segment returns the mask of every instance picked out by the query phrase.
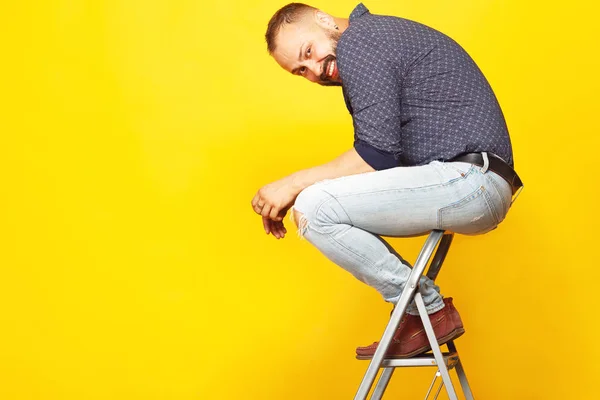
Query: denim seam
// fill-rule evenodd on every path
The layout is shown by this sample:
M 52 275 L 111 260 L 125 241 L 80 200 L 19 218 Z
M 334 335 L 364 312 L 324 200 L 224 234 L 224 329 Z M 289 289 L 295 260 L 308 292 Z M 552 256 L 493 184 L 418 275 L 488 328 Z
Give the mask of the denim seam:
M 494 187 L 497 193 L 500 198 L 502 205 L 504 213 L 502 214 L 506 215 L 508 212 L 508 207 L 506 202 L 505 201 L 501 191 L 498 185 L 494 179 L 488 177 L 487 181 L 491 182 L 492 186 Z
M 497 211 L 495 207 L 492 203 L 490 196 L 487 189 L 483 185 L 479 184 L 477 186 L 471 185 L 476 191 L 481 189 L 484 195 L 484 199 L 488 208 L 491 213 L 496 226 L 501 222 L 498 216 Z M 473 165 L 472 170 L 482 176 L 486 182 L 490 180 L 484 175 L 489 172 L 487 170 L 485 173 L 481 172 L 481 167 Z
M 292 206 L 292 210 L 296 209 L 295 210 L 302 214 L 300 221 L 298 221 L 298 232 L 299 236 L 302 240 L 306 231 L 309 228 L 310 222 L 307 217 L 305 212 L 298 210 L 294 203 L 294 205 Z M 328 199 L 324 199 L 316 206 L 317 210 L 321 210 L 320 209 L 324 203 L 330 200 L 330 198 L 326 198 Z M 306 221 L 306 224 L 302 224 L 303 220 Z M 290 213 L 290 217 L 293 217 L 293 210 L 291 215 Z M 326 192 L 327 194 L 332 195 L 330 193 Z M 311 229 L 315 230 L 314 227 Z M 317 232 L 322 233 L 318 231 L 317 229 Z
M 464 181 L 470 175 L 474 168 L 471 168 L 462 176 L 454 178 L 446 182 L 435 184 L 423 186 L 407 188 L 389 189 L 376 190 L 367 192 L 353 193 L 349 193 L 337 196 L 337 198 L 343 198 L 348 197 L 365 194 L 369 194 L 391 192 L 396 192 L 417 191 L 425 189 L 432 189 L 440 187 L 445 187 L 450 186 L 460 181 Z
M 363 255 L 354 251 L 352 248 L 346 246 L 335 238 L 334 235 L 321 232 L 313 226 L 312 230 L 321 235 L 327 238 L 328 241 L 336 245 L 340 248 L 344 250 L 349 254 L 355 256 L 371 267 L 375 268 L 375 263 L 370 260 Z M 354 228 L 352 225 L 350 229 Z
M 381 273 L 386 271 L 382 268 L 377 268 L 375 272 L 375 276 L 381 280 L 384 280 L 389 283 L 388 287 L 392 286 L 396 287 L 400 286 L 400 292 L 391 298 L 392 299 L 383 297 L 385 301 L 393 303 L 393 300 L 396 300 L 396 304 L 399 299 L 406 288 L 408 281 L 400 282 L 398 284 L 394 283 L 391 279 L 386 279 L 381 277 Z M 402 260 L 398 259 L 398 261 L 402 264 Z M 377 264 L 373 264 L 374 267 Z M 414 302 L 414 296 L 412 300 Z M 406 307 L 410 307 L 410 304 Z
M 360 259 L 364 262 L 374 268 L 375 264 L 374 263 L 361 254 L 354 251 L 350 248 L 344 245 L 339 241 L 332 235 L 321 231 L 315 227 L 314 221 L 310 221 L 306 227 L 307 230 L 312 230 L 317 233 L 327 238 L 327 240 L 336 244 L 343 249 L 348 253 L 353 255 Z M 333 200 L 338 200 L 332 194 L 328 192 L 323 189 L 321 189 L 331 197 L 323 200 L 316 208 L 315 214 L 315 218 L 320 213 L 323 206 L 326 203 Z M 340 206 L 346 215 L 347 215 L 341 204 Z M 351 223 L 349 216 L 348 219 Z M 353 227 L 352 223 L 350 226 Z
M 428 314 L 431 314 L 436 312 L 444 308 L 445 308 L 445 304 L 443 301 L 443 297 L 440 293 L 440 297 L 442 298 L 442 302 L 439 306 L 426 305 L 426 310 Z M 414 303 L 414 298 L 409 305 L 408 304 L 406 312 L 412 315 L 419 315 L 418 309 Z
M 353 256 L 362 261 L 366 265 L 374 269 L 377 276 L 384 272 L 384 268 L 377 268 L 377 263 L 370 260 L 363 255 L 346 246 L 341 242 L 332 234 L 326 233 L 319 230 L 315 225 L 314 220 L 308 223 L 305 230 L 311 230 L 323 236 L 332 244 L 348 254 Z M 351 228 L 354 226 L 346 211 L 335 196 L 323 188 L 319 188 L 325 193 L 329 195 L 330 197 L 321 201 L 315 209 L 314 218 L 318 218 L 318 216 L 321 212 L 324 205 L 331 201 L 336 201 L 350 223 Z M 431 306 L 426 307 L 428 313 L 433 313 L 444 307 L 443 302 L 440 306 L 431 308 Z M 451 181 L 445 183 L 450 185 L 453 181 L 457 181 L 465 177 L 459 177 Z M 401 292 L 405 290 L 406 282 L 404 282 Z M 403 263 L 403 261 L 399 258 L 399 262 Z
M 326 193 L 330 196 L 330 198 L 322 202 L 317 208 L 315 214 L 316 217 L 321 211 L 322 206 L 327 202 L 331 200 L 335 200 L 345 215 L 348 220 L 350 225 L 354 226 L 354 225 L 351 219 L 344 208 L 339 202 L 336 196 L 335 196 L 322 187 L 321 190 Z
M 496 226 L 497 225 L 501 222 L 499 219 L 499 217 L 495 206 L 494 206 L 489 193 L 487 189 L 484 188 L 486 187 L 481 186 L 482 192 L 483 190 L 484 199 L 492 215 L 492 216 Z
M 474 200 L 478 197 L 482 195 L 484 190 L 482 186 L 479 186 L 473 191 L 459 200 L 446 206 L 439 209 L 438 212 L 438 229 L 444 229 L 443 226 L 444 221 L 443 216 L 443 212 L 449 209 L 453 209 L 468 203 Z M 489 204 L 487 200 L 485 200 L 489 209 Z
M 443 165 L 446 168 L 448 168 L 458 173 L 462 176 L 464 174 L 470 173 L 473 168 L 475 168 L 475 165 L 471 164 L 471 165 L 467 170 L 467 172 L 464 172 L 452 164 L 452 162 L 444 162 Z
M 426 310 L 428 314 L 431 314 L 436 312 L 446 307 L 445 306 L 442 299 L 442 304 L 436 307 L 432 307 L 430 304 L 430 306 L 426 306 Z

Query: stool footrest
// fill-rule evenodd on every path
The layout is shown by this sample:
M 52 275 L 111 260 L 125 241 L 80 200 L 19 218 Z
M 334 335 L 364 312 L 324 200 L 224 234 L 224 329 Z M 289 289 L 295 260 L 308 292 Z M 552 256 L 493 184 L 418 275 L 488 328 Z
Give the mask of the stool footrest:
M 383 360 L 381 367 L 416 367 L 420 366 L 427 367 L 436 366 L 437 363 L 432 353 L 426 353 L 422 355 L 409 358 L 401 359 L 397 359 L 387 358 Z M 441 354 L 443 355 L 444 362 L 449 369 L 453 368 L 459 359 L 457 352 L 445 352 Z

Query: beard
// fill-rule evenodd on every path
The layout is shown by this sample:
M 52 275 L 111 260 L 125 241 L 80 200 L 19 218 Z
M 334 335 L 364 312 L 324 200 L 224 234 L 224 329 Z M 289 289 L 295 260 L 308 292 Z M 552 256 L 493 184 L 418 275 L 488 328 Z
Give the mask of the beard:
M 320 81 L 318 83 L 323 86 L 342 86 L 341 82 L 333 81 L 327 76 L 327 72 L 332 61 L 336 61 L 336 65 L 337 63 L 336 55 L 337 45 L 339 40 L 342 34 L 338 31 L 327 32 L 330 40 L 332 50 L 331 51 L 332 53 L 325 58 L 323 62 L 323 71 L 320 77 Z

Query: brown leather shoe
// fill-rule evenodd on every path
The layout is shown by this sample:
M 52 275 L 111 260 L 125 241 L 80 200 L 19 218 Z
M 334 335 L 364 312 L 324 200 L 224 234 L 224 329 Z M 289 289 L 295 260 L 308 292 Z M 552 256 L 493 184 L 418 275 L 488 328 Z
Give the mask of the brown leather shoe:
M 414 316 L 406 313 L 394 336 L 386 354 L 386 358 L 409 358 L 425 352 L 431 349 L 430 345 L 425 332 L 424 327 L 419 316 Z M 445 307 L 437 312 L 429 315 L 438 344 L 441 345 L 457 338 L 465 332 L 459 315 L 456 309 L 452 303 L 452 298 L 444 299 Z M 378 341 L 369 346 L 356 348 L 356 359 L 368 359 L 372 358 L 378 346 Z
M 451 311 L 450 314 L 452 316 L 453 322 L 456 328 L 462 329 L 464 334 L 464 327 L 462 321 L 458 312 L 454 306 L 452 297 L 451 297 L 443 299 L 446 306 L 449 306 Z

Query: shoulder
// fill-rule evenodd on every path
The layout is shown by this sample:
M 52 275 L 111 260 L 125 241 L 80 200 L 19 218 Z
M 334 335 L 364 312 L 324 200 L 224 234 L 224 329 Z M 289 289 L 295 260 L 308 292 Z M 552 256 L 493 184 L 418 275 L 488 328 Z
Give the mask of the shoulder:
M 337 48 L 337 55 L 342 61 L 347 58 L 359 56 L 363 54 L 370 54 L 382 52 L 389 56 L 393 54 L 396 57 L 408 57 L 423 48 L 430 48 L 436 44 L 450 39 L 441 32 L 419 22 L 400 17 L 370 14 L 351 22 L 340 38 Z
M 374 45 L 378 44 L 383 36 L 382 25 L 377 16 L 369 15 L 352 22 L 343 33 L 338 43 L 337 51 L 338 57 L 342 57 L 358 49 L 365 50 L 372 49 Z
M 340 76 L 345 86 L 352 87 L 356 84 L 364 85 L 366 81 L 375 80 L 378 75 L 385 74 L 389 75 L 401 68 L 401 58 L 404 51 L 394 40 L 389 31 L 394 24 L 402 23 L 401 19 L 394 17 L 371 15 L 366 15 L 352 22 L 343 33 L 337 45 L 336 54 Z
M 385 55 L 384 47 L 390 47 L 385 45 L 385 35 L 377 16 L 369 15 L 352 22 L 341 36 L 337 44 L 336 53 L 340 65 L 349 64 L 358 59 L 377 56 L 381 57 Z
M 351 22 L 347 29 L 342 35 L 338 44 L 339 50 L 342 54 L 351 51 L 356 48 L 361 48 L 366 50 L 370 49 L 374 46 L 379 47 L 384 44 L 393 48 L 398 49 L 405 47 L 425 46 L 429 44 L 453 40 L 443 33 L 431 27 L 420 22 L 400 17 L 383 15 L 370 14 L 362 17 Z

